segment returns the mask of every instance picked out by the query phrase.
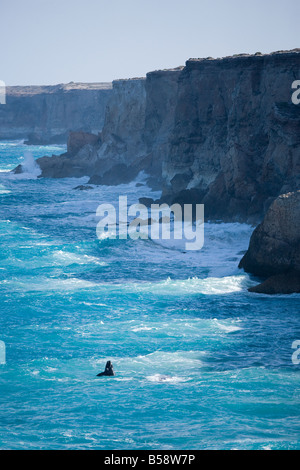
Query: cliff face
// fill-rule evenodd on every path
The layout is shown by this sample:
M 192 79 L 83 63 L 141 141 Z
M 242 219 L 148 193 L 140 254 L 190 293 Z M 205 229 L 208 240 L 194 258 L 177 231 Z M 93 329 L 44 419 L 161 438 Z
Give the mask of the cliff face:
M 264 283 L 251 289 L 252 292 L 267 293 L 283 293 L 300 292 L 300 191 L 295 192 L 282 195 L 275 200 L 270 207 L 263 221 L 254 231 L 251 238 L 249 248 L 240 263 L 239 267 L 255 275 L 269 278 Z
M 147 74 L 145 86 L 146 88 L 146 109 L 145 118 L 144 139 L 147 153 L 151 158 L 151 167 L 147 169 L 150 174 L 154 175 L 162 180 L 162 166 L 170 151 L 171 141 L 170 137 L 174 127 L 175 110 L 177 102 L 178 90 L 178 82 L 183 67 L 176 68 L 178 69 L 153 72 Z
M 68 153 L 59 157 L 46 157 L 37 160 L 42 170 L 42 176 L 53 177 L 78 176 L 87 175 L 91 176 L 90 183 L 99 184 L 114 184 L 125 183 L 133 180 L 142 169 L 155 179 L 156 184 L 162 180 L 162 162 L 169 150 L 169 137 L 173 126 L 177 92 L 178 80 L 181 69 L 174 70 L 148 73 L 147 78 L 114 81 L 112 93 L 107 106 L 103 129 L 96 144 L 92 146 L 80 138 L 82 145 L 75 154 L 69 150 L 73 145 L 72 140 L 78 141 L 78 133 L 72 133 L 69 140 Z
M 139 171 L 143 170 L 158 181 L 162 179 L 162 163 L 169 150 L 169 137 L 173 126 L 177 92 L 178 80 L 180 69 L 149 73 L 145 79 L 120 80 L 113 82 L 113 93 L 108 105 L 102 136 L 102 144 L 96 153 L 96 163 L 93 169 L 94 174 L 90 181 L 91 183 L 108 184 L 116 184 L 129 181 L 135 178 Z
M 165 179 L 164 196 L 170 199 L 181 190 L 197 188 L 199 197 L 205 205 L 206 215 L 212 218 L 254 220 L 259 218 L 273 198 L 284 192 L 300 188 L 300 108 L 291 103 L 291 84 L 300 74 L 300 52 L 292 52 L 267 55 L 241 56 L 216 60 L 189 60 L 179 79 L 178 92 L 174 126 L 170 141 L 170 150 L 164 161 L 163 174 Z
M 127 80 L 118 80 L 113 82 L 113 91 L 107 107 L 104 126 L 101 136 L 102 144 L 92 157 L 96 160 L 92 170 L 94 177 L 91 182 L 106 184 L 116 184 L 129 181 L 135 178 L 138 172 L 143 168 L 143 164 L 139 165 L 145 159 L 145 146 L 143 136 L 145 121 L 146 95 L 144 78 Z
M 300 50 L 267 54 L 245 55 L 220 59 L 190 59 L 185 66 L 177 69 L 147 73 L 146 79 L 119 80 L 113 83 L 113 90 L 109 100 L 102 133 L 95 144 L 87 143 L 80 148 L 76 154 L 68 154 L 56 159 L 39 161 L 43 176 L 91 176 L 90 182 L 97 184 L 117 184 L 133 180 L 140 170 L 146 171 L 163 191 L 162 202 L 196 202 L 205 204 L 206 217 L 213 219 L 249 221 L 260 221 L 273 200 L 280 194 L 300 188 L 300 105 L 292 104 L 292 83 L 300 77 Z
M 43 177 L 52 177 L 56 178 L 90 176 L 90 182 L 96 184 L 117 184 L 132 181 L 142 169 L 146 168 L 146 155 L 143 134 L 145 123 L 146 94 L 145 89 L 145 79 L 120 80 L 114 81 L 111 95 L 107 105 L 102 132 L 97 135 L 80 132 L 71 132 L 68 141 L 67 153 L 60 156 L 44 157 L 36 160 L 41 168 Z
M 111 93 L 111 83 L 89 84 L 71 83 L 66 85 L 35 87 L 6 87 L 6 105 L 0 106 L 0 139 L 28 139 L 28 143 L 39 143 L 43 144 L 60 142 L 66 143 L 69 131 L 83 130 L 89 132 L 98 132 L 103 128 L 106 106 Z

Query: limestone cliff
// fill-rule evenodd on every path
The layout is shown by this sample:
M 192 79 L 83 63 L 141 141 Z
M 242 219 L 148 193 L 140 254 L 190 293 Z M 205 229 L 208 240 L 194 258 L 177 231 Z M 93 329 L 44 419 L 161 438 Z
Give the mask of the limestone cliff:
M 92 169 L 93 178 L 89 181 L 92 183 L 107 184 L 115 184 L 128 182 L 135 178 L 145 165 L 145 146 L 143 136 L 145 121 L 146 95 L 144 78 L 138 78 L 127 80 L 118 80 L 113 82 L 113 90 L 112 95 L 107 107 L 104 126 L 101 136 L 102 144 L 95 152 L 93 156 L 96 162 Z
M 198 196 L 205 205 L 207 217 L 234 220 L 247 220 L 254 221 L 260 218 L 274 197 L 280 194 L 300 187 L 300 108 L 291 103 L 291 84 L 300 74 L 300 50 L 292 52 L 250 56 L 246 55 L 221 59 L 192 59 L 186 62 L 186 66 L 180 75 L 173 131 L 170 137 L 170 149 L 163 163 L 164 195 L 170 199 L 182 190 L 193 188 L 198 189 Z
M 91 176 L 90 183 L 99 184 L 116 184 L 129 182 L 136 177 L 139 172 L 143 170 L 155 179 L 155 183 L 162 185 L 162 163 L 168 151 L 170 145 L 168 140 L 173 127 L 174 113 L 176 102 L 178 79 L 181 68 L 178 69 L 148 73 L 146 78 L 140 78 L 114 81 L 112 93 L 107 106 L 104 125 L 96 143 L 93 147 L 87 142 L 82 141 L 82 145 L 74 155 L 68 146 L 68 152 L 60 157 L 47 157 L 37 160 L 42 170 L 42 176 L 51 177 L 79 176 L 86 175 Z M 69 141 L 70 146 L 74 138 L 78 140 L 74 132 Z
M 100 132 L 103 126 L 106 106 L 111 93 L 111 83 L 97 83 L 91 84 L 71 83 L 66 85 L 48 86 L 42 86 L 6 87 L 6 105 L 0 106 L 0 139 L 24 139 L 33 144 L 66 143 L 69 131 L 73 131 Z
M 170 152 L 171 142 L 171 137 L 174 126 L 174 122 L 175 110 L 177 102 L 178 86 L 179 78 L 183 67 L 178 67 L 177 69 L 151 72 L 147 74 L 145 86 L 146 88 L 146 99 L 145 126 L 143 135 L 146 147 L 146 152 L 151 158 L 151 167 L 146 170 L 154 176 L 162 180 L 162 166 Z
M 205 204 L 206 217 L 211 219 L 234 220 L 253 222 L 260 221 L 273 200 L 280 194 L 300 189 L 300 105 L 293 104 L 291 100 L 293 81 L 300 78 L 300 49 L 267 54 L 241 55 L 219 59 L 189 59 L 183 68 L 148 73 L 145 79 L 120 80 L 113 83 L 113 90 L 108 103 L 103 130 L 96 143 L 83 145 L 74 156 L 69 153 L 56 161 L 40 160 L 43 176 L 91 176 L 90 183 L 101 184 L 117 184 L 132 180 L 142 168 L 162 190 L 162 202 L 200 202 Z

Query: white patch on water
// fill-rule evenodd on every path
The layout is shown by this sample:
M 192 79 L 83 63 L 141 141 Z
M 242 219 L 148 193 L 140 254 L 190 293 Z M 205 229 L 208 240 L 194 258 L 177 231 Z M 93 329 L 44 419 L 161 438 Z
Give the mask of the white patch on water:
M 159 365 L 163 362 L 170 364 L 178 363 L 176 364 L 194 364 L 196 360 L 198 366 L 199 365 L 203 364 L 199 358 L 199 356 L 206 354 L 202 351 L 187 351 L 165 352 L 159 349 L 151 353 L 145 355 L 141 355 L 137 356 L 137 361 L 149 362 L 149 360 L 152 362 L 157 362 Z
M 24 152 L 24 157 L 22 163 L 21 162 L 23 173 L 16 175 L 15 176 L 27 179 L 27 178 L 32 179 L 32 178 L 36 178 L 41 174 L 41 170 L 39 166 L 36 162 L 33 156 L 32 152 L 31 152 L 27 150 L 27 151 Z
M 106 262 L 102 261 L 98 258 L 91 256 L 83 254 L 79 254 L 67 252 L 62 250 L 57 251 L 52 254 L 54 258 L 59 265 L 67 266 L 71 264 L 80 264 L 85 265 L 90 263 L 99 265 L 100 266 L 107 266 Z
M 23 145 L 25 140 L 23 138 L 23 140 L 5 141 L 1 141 L 0 144 L 0 148 L 4 148 L 4 149 L 8 147 L 17 147 L 21 145 Z
M 231 321 L 229 321 L 229 324 L 225 324 L 223 321 L 222 323 L 216 319 L 212 320 L 215 322 L 216 326 L 227 333 L 230 333 L 238 331 L 243 329 L 241 327 L 236 325 L 236 323 L 240 322 L 239 320 Z
M 148 376 L 145 378 L 151 382 L 161 383 L 165 383 L 176 384 L 181 382 L 185 382 L 189 379 L 183 377 L 175 376 L 171 376 L 160 374 L 153 374 L 155 375 Z
M 164 281 L 147 283 L 137 283 L 120 286 L 120 289 L 125 288 L 127 292 L 149 292 L 160 295 L 189 295 L 194 294 L 217 295 L 238 292 L 242 291 L 255 284 L 255 282 L 251 281 L 248 275 L 242 275 L 232 276 L 220 278 L 209 277 L 202 279 L 196 278 L 181 280 L 174 280 L 170 278 Z
M 62 291 L 66 292 L 70 291 L 74 291 L 78 289 L 85 289 L 94 288 L 95 284 L 89 281 L 85 281 L 80 279 L 74 278 L 65 279 L 45 278 L 42 277 L 38 279 L 35 277 L 28 277 L 26 281 L 6 280 L 0 281 L 0 284 L 6 284 L 10 287 L 10 284 L 13 290 L 26 292 L 35 291 L 47 292 L 45 291 L 55 291 L 57 292 Z
M 133 332 L 148 331 L 155 330 L 158 328 L 143 326 L 135 328 L 132 329 Z
M 114 293 L 150 293 L 159 296 L 165 295 L 168 296 L 198 295 L 223 295 L 231 293 L 238 293 L 243 291 L 247 291 L 248 287 L 255 285 L 255 281 L 251 281 L 249 277 L 244 275 L 221 278 L 210 278 L 200 279 L 196 278 L 184 280 L 175 280 L 167 279 L 166 281 L 146 283 L 136 283 L 118 284 L 104 283 L 100 284 L 75 278 L 61 279 L 42 278 L 38 280 L 35 278 L 28 278 L 28 283 L 15 281 L 5 281 L 13 284 L 14 288 L 24 288 L 27 290 L 55 290 L 60 291 L 64 289 L 69 290 L 88 288 L 95 288 L 100 292 L 102 291 Z
M 126 382 L 134 380 L 134 378 L 132 377 L 124 377 L 122 378 L 118 377 L 114 377 L 114 380 L 122 382 Z
M 0 185 L 0 194 L 9 194 L 12 192 L 9 190 L 7 190 L 5 186 L 1 184 Z
M 83 305 L 90 306 L 100 306 L 107 307 L 107 304 L 102 303 L 98 303 L 94 302 L 96 303 L 88 302 L 82 302 Z M 103 324 L 102 320 L 100 323 Z

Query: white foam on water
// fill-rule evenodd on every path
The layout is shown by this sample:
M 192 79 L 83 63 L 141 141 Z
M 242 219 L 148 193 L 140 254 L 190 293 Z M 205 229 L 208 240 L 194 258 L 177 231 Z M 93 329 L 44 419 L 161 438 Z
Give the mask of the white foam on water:
M 201 358 L 205 358 L 205 352 L 196 350 L 194 351 L 185 351 L 181 350 L 174 352 L 167 352 L 160 349 L 145 355 L 139 355 L 135 357 L 126 356 L 110 357 L 118 378 L 118 371 L 122 371 L 122 378 L 126 378 L 139 377 L 141 381 L 147 380 L 159 382 L 171 382 L 175 383 L 190 380 L 197 374 L 203 365 Z M 103 368 L 107 358 L 98 358 L 93 359 L 92 363 L 96 370 Z
M 181 382 L 185 382 L 190 379 L 178 376 L 171 376 L 160 374 L 153 374 L 155 375 L 147 376 L 146 378 L 148 381 L 158 383 L 165 383 L 176 384 Z
M 157 350 L 152 353 L 145 355 L 140 355 L 136 357 L 135 362 L 142 364 L 147 365 L 151 364 L 153 366 L 155 365 L 161 367 L 162 364 L 168 364 L 168 367 L 180 366 L 185 368 L 188 366 L 196 366 L 198 367 L 202 365 L 202 362 L 200 358 L 204 355 L 204 351 L 184 351 L 168 352 Z
M 23 153 L 25 154 L 24 155 L 23 160 L 21 164 L 23 173 L 16 175 L 15 176 L 19 178 L 23 178 L 28 179 L 37 178 L 41 173 L 41 169 L 35 160 L 32 153 L 28 150 Z
M 158 328 L 152 327 L 143 326 L 139 327 L 133 328 L 132 329 L 133 332 L 148 331 L 155 330 Z
M 4 148 L 4 149 L 8 147 L 17 147 L 24 144 L 24 139 L 20 140 L 8 141 L 1 141 L 0 144 L 0 148 Z
M 1 184 L 0 185 L 0 194 L 9 194 L 12 192 L 9 190 L 7 190 L 5 186 Z
M 128 292 L 149 292 L 160 295 L 170 295 L 174 296 L 183 295 L 201 294 L 210 295 L 217 295 L 240 292 L 255 284 L 246 274 L 219 278 L 209 277 L 202 279 L 196 277 L 183 280 L 176 280 L 169 278 L 165 281 L 146 283 L 136 283 L 121 285 L 118 287 L 122 290 L 124 289 Z
M 222 330 L 226 333 L 230 333 L 242 330 L 243 328 L 239 326 L 238 326 L 235 324 L 241 322 L 238 320 L 234 320 L 226 322 L 228 323 L 221 322 L 216 319 L 213 320 L 218 328 Z
M 14 280 L 6 280 L 0 281 L 0 284 L 5 284 L 15 290 L 24 292 L 37 291 L 45 292 L 50 291 L 64 291 L 62 292 L 74 291 L 78 289 L 87 289 L 94 288 L 95 284 L 89 281 L 85 281 L 80 279 L 74 278 L 63 279 L 57 278 L 58 279 L 41 277 L 37 281 L 37 277 L 28 277 L 27 280 L 22 281 Z
M 123 382 L 133 381 L 135 379 L 132 377 L 114 377 L 114 380 L 118 381 Z
M 94 302 L 96 303 L 90 302 L 83 302 L 81 303 L 87 306 L 102 306 L 107 307 L 107 304 L 103 303 L 98 303 Z M 102 324 L 103 324 L 103 322 L 99 322 Z
M 107 266 L 107 263 L 99 259 L 99 258 L 83 254 L 81 255 L 74 253 L 67 252 L 62 250 L 58 250 L 53 253 L 53 257 L 55 261 L 57 264 L 67 266 L 71 264 L 80 264 L 85 265 L 90 263 L 99 265 L 100 266 Z

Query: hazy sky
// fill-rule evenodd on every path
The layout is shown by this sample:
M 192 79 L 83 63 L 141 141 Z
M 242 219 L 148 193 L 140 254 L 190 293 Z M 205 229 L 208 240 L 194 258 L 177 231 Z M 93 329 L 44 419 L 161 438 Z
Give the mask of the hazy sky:
M 300 47 L 300 0 L 113 0 L 0 0 L 0 80 L 4 80 L 7 85 L 42 84 L 53 84 L 74 81 L 92 82 L 143 76 L 150 70 L 182 66 L 189 57 L 218 57 L 244 52 L 254 53 L 258 51 L 265 52 Z

